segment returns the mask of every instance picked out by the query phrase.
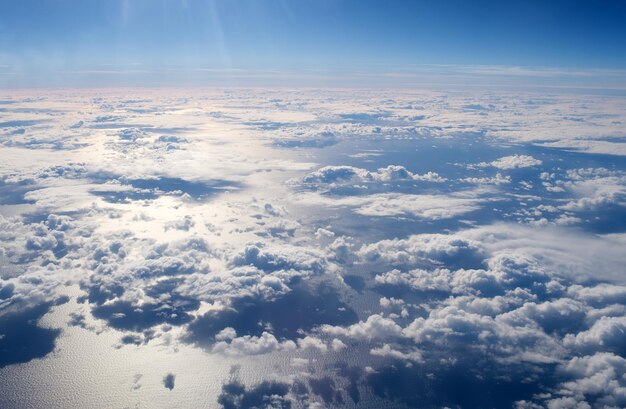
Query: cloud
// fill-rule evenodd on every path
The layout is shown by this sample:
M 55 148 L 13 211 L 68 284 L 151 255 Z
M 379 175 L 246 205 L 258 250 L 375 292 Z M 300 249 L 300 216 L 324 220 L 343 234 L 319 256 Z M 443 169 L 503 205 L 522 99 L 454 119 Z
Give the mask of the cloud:
M 491 162 L 482 162 L 476 165 L 472 165 L 471 167 L 486 167 L 490 166 L 499 169 L 504 170 L 508 170 L 532 167 L 537 166 L 542 164 L 542 161 L 531 156 L 527 155 L 520 155 L 517 154 L 513 155 L 500 158 Z
M 345 328 L 336 326 L 324 325 L 321 327 L 322 331 L 331 335 L 337 336 L 341 335 L 349 338 L 358 339 L 364 339 L 368 340 L 375 339 L 385 339 L 400 336 L 402 328 L 392 320 L 377 314 L 369 316 L 366 321 L 362 321 Z
M 406 361 L 412 361 L 416 363 L 420 363 L 424 361 L 421 354 L 419 351 L 415 351 L 408 353 L 393 349 L 389 344 L 385 344 L 380 348 L 374 348 L 370 350 L 370 354 L 377 356 L 389 358 Z
M 593 352 L 600 351 L 613 352 L 620 355 L 626 354 L 626 342 L 624 335 L 626 332 L 626 316 L 620 316 L 616 317 L 602 317 L 595 322 L 588 330 L 582 331 L 576 334 L 568 334 L 564 340 L 564 344 L 569 347 L 586 352 Z
M 549 273 L 567 277 L 582 281 L 591 278 L 617 282 L 621 282 L 620 273 L 619 258 L 621 243 L 607 236 L 603 237 L 591 236 L 570 229 L 546 227 L 533 228 L 509 224 L 497 224 L 464 231 L 456 235 L 457 239 L 479 242 L 481 249 L 495 256 L 503 256 L 502 261 L 507 260 L 507 254 L 516 254 L 532 258 L 539 268 Z M 498 259 L 494 258 L 492 262 L 496 263 Z
M 626 205 L 626 176 L 623 174 L 615 175 L 614 171 L 612 176 L 604 176 L 611 173 L 606 172 L 601 169 L 577 169 L 579 170 L 567 172 L 572 181 L 562 182 L 562 187 L 573 193 L 574 198 L 560 207 L 564 210 L 580 212 L 600 208 L 607 205 L 616 204 L 622 206 Z
M 568 287 L 568 293 L 573 297 L 584 301 L 595 306 L 603 306 L 613 304 L 613 303 L 626 304 L 626 286 L 605 283 L 589 286 L 575 285 Z
M 355 199 L 352 201 L 357 206 L 355 213 L 366 216 L 413 216 L 426 219 L 436 220 L 452 218 L 463 214 L 472 212 L 478 209 L 480 201 L 476 199 L 459 198 L 442 196 L 422 195 L 379 194 Z M 351 202 L 346 200 L 342 201 L 340 199 L 339 204 Z
M 254 266 L 262 270 L 269 272 L 280 270 L 295 270 L 299 272 L 308 271 L 312 273 L 320 273 L 325 269 L 326 265 L 323 255 L 319 251 L 293 246 L 279 246 L 267 247 L 262 244 L 252 244 L 247 246 L 243 251 L 235 255 L 232 259 L 231 264 L 235 266 Z
M 303 337 L 305 338 L 298 339 L 297 343 L 299 348 L 304 349 L 316 349 L 322 353 L 326 352 L 328 348 L 327 346 L 321 339 L 309 336 Z
M 508 363 L 510 358 L 519 362 L 544 363 L 558 362 L 563 352 L 558 342 L 543 332 L 532 327 L 509 325 L 505 319 L 499 317 L 493 318 L 488 316 L 467 312 L 451 306 L 438 309 L 431 312 L 427 318 L 417 318 L 403 330 L 403 335 L 412 339 L 419 345 L 433 345 L 439 342 L 444 342 L 453 349 L 462 345 L 468 345 L 470 349 L 489 345 L 493 355 L 492 359 Z
M 510 176 L 504 176 L 500 173 L 498 173 L 493 177 L 469 177 L 463 178 L 460 180 L 467 183 L 478 184 L 482 184 L 491 185 L 489 184 L 499 185 L 510 184 L 511 180 Z
M 219 341 L 210 349 L 214 353 L 218 353 L 233 356 L 243 356 L 265 354 L 281 350 L 291 350 L 296 349 L 296 344 L 292 341 L 288 340 L 283 342 L 278 341 L 271 333 L 263 332 L 259 337 L 247 335 L 233 338 L 228 341 Z
M 548 409 L 557 408 L 623 407 L 626 403 L 626 380 L 623 376 L 626 372 L 626 361 L 623 357 L 608 353 L 599 353 L 592 355 L 573 358 L 562 366 L 561 371 L 569 379 L 559 385 L 558 394 L 566 396 L 550 399 L 547 403 Z
M 419 269 L 415 269 L 404 273 L 397 269 L 388 272 L 376 275 L 375 280 L 376 284 L 381 285 L 402 286 L 407 287 L 413 290 L 422 291 L 441 291 L 448 292 L 452 290 L 451 284 L 452 274 L 449 270 L 439 269 L 432 271 L 427 271 Z
M 410 91 L 378 91 L 258 90 L 207 92 L 200 98 L 180 90 L 146 92 L 129 90 L 124 98 L 88 91 L 46 92 L 41 99 L 12 98 L 0 134 L 0 343 L 7 352 L 3 366 L 41 358 L 36 367 L 48 368 L 50 352 L 63 368 L 74 363 L 78 330 L 99 348 L 118 348 L 140 358 L 156 351 L 184 351 L 198 358 L 226 363 L 254 361 L 252 385 L 230 378 L 213 397 L 193 398 L 209 407 L 216 394 L 224 407 L 321 407 L 357 403 L 365 406 L 510 407 L 624 407 L 624 341 L 626 306 L 623 271 L 625 180 L 620 158 L 626 110 L 620 98 L 471 92 L 453 93 Z M 9 395 L 39 401 L 41 383 L 28 376 L 32 363 L 4 369 L 16 375 Z M 202 382 L 178 370 L 177 374 L 191 392 Z M 154 398 L 143 388 L 146 405 L 154 404 Z M 613 156 L 588 155 L 584 152 L 605 152 Z M 98 376 L 113 380 L 106 368 Z M 468 156 L 480 162 L 467 168 Z M 19 380 L 35 380 L 25 388 Z M 92 338 L 86 331 L 107 335 Z
M 425 181 L 437 183 L 442 183 L 447 180 L 436 173 L 431 171 L 421 175 L 413 173 L 402 166 L 398 165 L 390 165 L 384 168 L 379 168 L 376 172 L 371 172 L 365 169 L 349 166 L 326 166 L 308 174 L 302 178 L 302 183 L 309 185 L 328 185 L 346 183 L 376 183 L 395 182 L 418 181 Z
M 371 244 L 364 245 L 357 251 L 357 255 L 365 262 L 375 262 L 396 265 L 410 266 L 425 262 L 440 263 L 449 263 L 455 260 L 463 259 L 465 263 L 474 261 L 478 258 L 482 258 L 480 254 L 481 250 L 477 242 L 454 235 L 438 234 L 423 234 L 419 235 L 412 235 L 405 239 L 382 240 Z

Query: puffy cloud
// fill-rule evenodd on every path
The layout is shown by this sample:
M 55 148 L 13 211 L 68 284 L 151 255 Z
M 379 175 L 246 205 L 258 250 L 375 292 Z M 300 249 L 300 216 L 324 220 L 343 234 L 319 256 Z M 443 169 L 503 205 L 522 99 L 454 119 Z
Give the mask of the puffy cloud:
M 592 305 L 601 306 L 614 303 L 626 304 L 626 286 L 604 283 L 590 286 L 573 285 L 568 288 L 568 294 L 573 297 L 584 301 Z
M 334 351 L 339 351 L 347 347 L 347 345 L 339 339 L 335 338 L 334 338 L 331 343 L 331 346 Z
M 561 372 L 570 379 L 559 385 L 558 393 L 566 396 L 550 399 L 547 403 L 548 408 L 602 408 L 625 407 L 626 401 L 626 359 L 611 353 L 597 353 L 592 355 L 573 358 L 562 366 Z
M 373 181 L 374 179 L 371 173 L 366 170 L 350 166 L 326 166 L 305 176 L 302 180 L 305 183 L 322 183 L 326 184 L 344 181 L 350 181 L 354 179 L 361 182 L 366 181 Z
M 304 349 L 315 349 L 323 353 L 327 351 L 328 347 L 321 339 L 310 336 L 303 337 L 305 338 L 298 339 L 297 343 L 299 348 Z
M 227 327 L 222 330 L 216 334 L 215 339 L 218 341 L 232 340 L 232 339 L 236 338 L 237 334 L 235 329 L 231 327 Z
M 626 332 L 626 316 L 620 316 L 616 317 L 602 317 L 595 322 L 588 330 L 575 334 L 568 334 L 563 341 L 566 346 L 586 352 L 603 351 L 614 352 L 622 355 L 626 354 L 626 337 L 624 336 Z
M 502 185 L 511 183 L 511 179 L 510 176 L 504 176 L 500 173 L 498 173 L 492 177 L 470 177 L 462 178 L 461 181 L 469 183 L 478 184 L 489 184 Z
M 556 331 L 564 332 L 577 331 L 584 325 L 587 309 L 582 303 L 568 298 L 562 298 L 552 301 L 547 301 L 542 303 L 528 302 L 519 308 L 504 314 L 499 317 L 512 325 L 531 325 L 535 323 L 541 327 L 546 333 L 552 333 Z
M 507 170 L 531 167 L 541 165 L 542 161 L 531 156 L 527 155 L 522 155 L 514 154 L 514 155 L 503 157 L 498 159 L 491 162 L 482 162 L 476 165 L 469 166 L 471 167 L 486 167 L 490 166 L 499 169 L 503 170 Z
M 323 272 L 326 265 L 322 252 L 295 246 L 279 246 L 267 247 L 260 243 L 248 245 L 242 252 L 235 255 L 232 259 L 231 264 L 235 266 L 247 266 L 251 265 L 268 272 L 279 270 L 287 270 L 292 269 L 298 271 L 308 271 L 312 273 L 319 273 Z
M 442 343 L 454 349 L 463 345 L 478 349 L 488 348 L 493 355 L 492 359 L 504 362 L 527 362 L 539 364 L 557 362 L 563 353 L 558 341 L 537 328 L 530 326 L 522 326 L 510 325 L 507 320 L 499 317 L 493 318 L 488 316 L 467 312 L 452 306 L 432 310 L 427 318 L 417 318 L 403 330 L 403 334 L 412 339 L 419 345 L 433 345 Z
M 384 344 L 382 348 L 374 348 L 370 350 L 370 354 L 377 356 L 395 359 L 414 362 L 418 363 L 423 362 L 422 354 L 418 351 L 412 351 L 407 353 L 394 349 L 388 344 Z
M 214 353 L 218 353 L 233 356 L 241 356 L 265 354 L 281 350 L 292 350 L 296 348 L 296 344 L 292 341 L 288 340 L 281 342 L 275 338 L 273 334 L 264 331 L 259 337 L 247 335 L 233 338 L 228 341 L 219 341 L 210 349 Z
M 480 253 L 480 249 L 477 242 L 453 235 L 439 234 L 422 234 L 420 235 L 412 235 L 405 239 L 384 240 L 362 246 L 356 254 L 365 262 L 377 262 L 395 265 L 413 265 L 423 262 L 446 263 L 463 258 L 467 262 L 475 261 Z
M 368 188 L 375 191 L 381 189 L 385 184 L 396 183 L 421 182 L 444 183 L 447 179 L 432 171 L 422 174 L 413 173 L 403 166 L 397 165 L 392 165 L 373 171 L 369 171 L 365 169 L 351 166 L 325 166 L 304 176 L 300 182 L 305 186 L 311 188 L 329 188 L 332 190 L 342 191 L 337 188 L 350 185 L 356 186 L 366 184 Z
M 383 284 L 407 286 L 415 290 L 422 291 L 451 291 L 451 271 L 444 269 L 437 269 L 431 272 L 420 269 L 416 269 L 403 273 L 399 270 L 395 269 L 382 274 L 375 275 L 375 282 L 379 284 Z
M 343 327 L 327 325 L 323 325 L 321 328 L 323 332 L 336 336 L 341 335 L 349 338 L 360 339 L 365 339 L 369 340 L 374 339 L 383 339 L 392 338 L 400 336 L 402 332 L 402 328 L 392 320 L 384 317 L 378 314 L 374 314 L 369 316 L 366 321 L 362 321 L 347 327 Z
M 588 403 L 583 401 L 579 401 L 574 398 L 570 397 L 561 397 L 563 398 L 552 399 L 547 402 L 547 408 L 550 409 L 591 409 L 591 407 Z

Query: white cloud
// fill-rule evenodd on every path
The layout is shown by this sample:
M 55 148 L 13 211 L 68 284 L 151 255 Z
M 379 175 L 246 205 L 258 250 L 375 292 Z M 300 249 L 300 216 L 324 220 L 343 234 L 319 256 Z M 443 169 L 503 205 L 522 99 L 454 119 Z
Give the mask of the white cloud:
M 335 338 L 334 338 L 331 343 L 331 346 L 334 351 L 339 351 L 347 347 L 347 345 L 339 339 Z
M 381 348 L 374 348 L 370 350 L 370 354 L 377 356 L 390 358 L 419 363 L 423 362 L 422 354 L 418 351 L 404 352 L 394 349 L 388 344 L 384 344 Z
M 358 203 L 355 212 L 365 216 L 413 216 L 426 219 L 437 220 L 450 218 L 474 211 L 478 209 L 480 201 L 476 199 L 448 197 L 446 196 L 422 195 L 380 194 L 360 198 L 354 201 Z
M 386 339 L 401 336 L 402 328 L 392 320 L 377 314 L 369 316 L 366 321 L 362 321 L 345 328 L 337 326 L 324 325 L 320 328 L 326 333 L 337 336 L 339 335 L 355 339 L 364 339 L 368 340 L 375 339 Z
M 214 353 L 218 353 L 230 356 L 240 356 L 257 355 L 271 353 L 280 350 L 292 350 L 296 349 L 296 344 L 292 341 L 288 340 L 282 342 L 276 339 L 274 335 L 264 331 L 259 337 L 248 335 L 234 338 L 229 341 L 219 341 L 210 349 Z
M 413 181 L 425 181 L 437 183 L 442 183 L 447 180 L 435 172 L 430 171 L 423 174 L 416 174 L 399 165 L 391 165 L 374 171 L 369 171 L 365 169 L 349 166 L 326 166 L 319 169 L 308 174 L 302 178 L 302 183 L 309 185 L 333 185 L 352 183 L 378 183 L 402 182 Z
M 321 339 L 310 336 L 306 336 L 297 340 L 298 347 L 302 349 L 317 349 L 318 351 L 323 353 L 327 351 L 328 347 Z
M 531 156 L 527 155 L 522 155 L 514 154 L 514 155 L 503 157 L 488 163 L 482 162 L 476 165 L 472 165 L 471 167 L 486 167 L 490 166 L 499 169 L 503 170 L 507 170 L 531 167 L 541 165 L 542 161 Z
M 569 347 L 583 351 L 608 351 L 622 353 L 626 352 L 626 342 L 625 338 L 626 330 L 626 316 L 620 316 L 616 317 L 602 317 L 595 322 L 588 330 L 580 332 L 576 334 L 568 334 L 564 340 L 564 344 Z
M 400 239 L 384 240 L 363 246 L 358 250 L 357 254 L 363 261 L 372 262 L 380 262 L 392 264 L 413 265 L 422 261 L 444 261 L 456 257 L 464 255 L 471 255 L 475 253 L 480 253 L 479 243 L 472 240 L 465 239 L 456 235 L 438 234 L 421 234 L 419 235 L 412 235 L 405 239 Z
M 620 356 L 609 353 L 599 353 L 592 355 L 573 358 L 562 366 L 562 373 L 572 379 L 561 384 L 558 393 L 566 396 L 553 398 L 547 402 L 548 409 L 573 408 L 590 408 L 592 402 L 595 407 L 611 408 L 624 407 L 626 403 L 626 379 L 624 375 L 626 371 L 626 360 Z
M 498 173 L 493 177 L 467 177 L 460 180 L 467 183 L 480 184 L 485 184 L 489 185 L 490 184 L 499 185 L 508 184 L 512 182 L 510 176 L 504 176 L 500 173 Z

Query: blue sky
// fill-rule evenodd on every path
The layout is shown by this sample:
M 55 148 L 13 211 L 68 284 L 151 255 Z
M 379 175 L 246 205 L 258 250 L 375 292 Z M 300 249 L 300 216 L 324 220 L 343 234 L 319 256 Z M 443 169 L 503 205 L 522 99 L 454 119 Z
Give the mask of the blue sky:
M 67 70 L 152 69 L 164 67 L 265 70 L 271 69 L 306 70 L 356 70 L 391 71 L 417 65 L 483 65 L 549 67 L 576 69 L 625 69 L 626 63 L 626 1 L 431 1 L 307 0 L 298 1 L 276 0 L 122 0 L 85 1 L 73 0 L 5 0 L 0 5 L 0 64 L 6 72 L 35 74 Z

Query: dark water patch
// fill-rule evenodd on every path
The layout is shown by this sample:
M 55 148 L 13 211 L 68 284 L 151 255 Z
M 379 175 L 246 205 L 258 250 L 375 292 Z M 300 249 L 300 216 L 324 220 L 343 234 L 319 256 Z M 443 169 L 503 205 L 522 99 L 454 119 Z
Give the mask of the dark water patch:
M 279 148 L 324 148 L 335 145 L 339 142 L 337 138 L 331 137 L 323 137 L 319 138 L 314 138 L 292 139 L 278 140 L 274 141 L 272 145 Z
M 12 120 L 14 121 L 10 121 L 0 122 L 0 128 L 17 127 L 26 127 L 36 125 L 47 121 L 43 120 Z
M 391 115 L 388 111 L 380 111 L 382 112 L 370 113 L 358 113 L 340 114 L 339 117 L 343 120 L 348 122 L 366 124 L 380 124 Z
M 130 179 L 121 178 L 117 179 L 122 185 L 132 187 L 132 189 L 115 191 L 94 189 L 90 193 L 95 195 L 110 203 L 128 203 L 141 200 L 153 200 L 163 195 L 186 195 L 195 200 L 205 200 L 215 195 L 231 190 L 240 189 L 241 183 L 224 180 L 196 181 L 190 181 L 180 178 L 158 177 L 160 178 L 140 179 Z
M 267 300 L 251 297 L 245 297 L 234 300 L 230 309 L 209 312 L 192 322 L 188 328 L 187 341 L 201 345 L 211 345 L 215 340 L 215 335 L 227 327 L 235 328 L 238 336 L 248 335 L 259 336 L 267 329 L 279 338 L 298 339 L 303 331 L 308 331 L 321 324 L 340 325 L 348 325 L 354 323 L 358 320 L 357 314 L 346 304 L 342 302 L 338 293 L 331 287 L 327 285 L 321 285 L 314 289 L 310 289 L 303 285 L 298 285 L 290 292 L 274 300 Z
M 576 214 L 577 217 L 581 218 L 583 222 L 580 226 L 585 230 L 599 234 L 604 234 L 621 233 L 626 232 L 626 207 L 615 204 L 607 204 L 590 211 L 582 212 Z
M 427 408 L 458 407 L 466 409 L 486 409 L 509 408 L 514 407 L 515 402 L 521 400 L 532 400 L 533 395 L 545 391 L 545 386 L 536 381 L 531 381 L 525 375 L 531 374 L 509 374 L 498 378 L 496 369 L 492 368 L 492 372 L 482 371 L 477 373 L 476 368 L 459 366 L 441 369 L 421 366 L 408 366 L 401 362 L 388 364 L 367 375 L 364 383 L 372 392 L 376 396 L 392 402 L 414 408 Z
M 343 279 L 346 284 L 359 293 L 362 294 L 366 287 L 366 281 L 363 277 L 356 275 L 345 275 L 347 276 L 343 276 Z
M 34 201 L 25 199 L 25 194 L 38 188 L 32 181 L 22 181 L 18 183 L 7 183 L 0 179 L 0 205 L 34 204 Z
M 218 403 L 225 409 L 275 408 L 290 409 L 293 405 L 287 396 L 290 390 L 290 385 L 286 383 L 271 381 L 264 381 L 251 387 L 247 387 L 238 380 L 231 380 L 230 382 L 223 384 L 221 393 L 218 398 Z
M 192 320 L 191 312 L 196 310 L 200 304 L 196 299 L 183 295 L 176 291 L 178 279 L 168 279 L 159 281 L 146 289 L 146 295 L 157 301 L 146 302 L 140 305 L 136 305 L 128 301 L 120 300 L 105 304 L 96 304 L 92 309 L 92 314 L 97 318 L 106 320 L 111 327 L 122 330 L 141 331 L 161 324 L 182 325 Z M 99 288 L 88 298 L 96 300 L 109 299 L 115 293 L 119 294 L 119 288 L 113 287 L 110 292 L 102 292 Z M 169 297 L 161 297 L 165 294 Z
M 164 387 L 170 390 L 173 390 L 175 385 L 175 375 L 171 373 L 168 373 L 163 379 L 163 383 Z
M 109 203 L 120 203 L 125 204 L 129 203 L 133 201 L 144 200 L 153 200 L 159 197 L 157 194 L 151 191 L 135 190 L 113 191 L 105 191 L 93 190 L 89 192 L 96 196 L 100 197 L 105 201 Z
M 289 123 L 278 122 L 270 121 L 250 121 L 248 122 L 244 122 L 243 124 L 245 125 L 252 126 L 259 129 L 264 130 L 276 130 L 284 127 L 288 127 L 292 125 Z
M 236 182 L 225 180 L 195 181 L 190 181 L 179 178 L 161 177 L 152 179 L 136 179 L 128 180 L 128 184 L 137 189 L 148 190 L 158 193 L 163 193 L 170 194 L 177 193 L 186 194 L 197 200 L 202 200 L 214 195 L 228 190 L 232 190 L 240 188 L 240 184 Z
M 309 379 L 309 385 L 313 393 L 321 397 L 326 405 L 340 405 L 344 403 L 343 396 L 341 392 L 337 387 L 334 380 L 330 376 L 319 378 L 313 378 Z
M 43 328 L 37 325 L 40 318 L 47 313 L 55 303 L 47 302 L 36 306 L 21 310 L 6 312 L 0 317 L 0 362 L 0 368 L 9 365 L 20 363 L 25 363 L 35 359 L 44 357 L 54 350 L 56 340 L 61 333 L 61 329 L 55 329 Z M 60 299 L 59 303 L 65 301 Z

